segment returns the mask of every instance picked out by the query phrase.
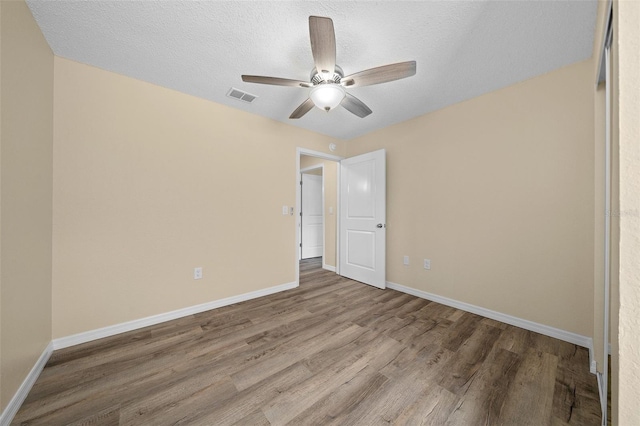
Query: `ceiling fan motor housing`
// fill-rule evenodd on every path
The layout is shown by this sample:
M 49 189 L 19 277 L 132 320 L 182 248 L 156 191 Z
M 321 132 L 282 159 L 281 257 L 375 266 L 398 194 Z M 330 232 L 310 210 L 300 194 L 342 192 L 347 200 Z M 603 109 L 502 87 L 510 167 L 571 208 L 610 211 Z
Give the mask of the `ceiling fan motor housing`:
M 315 86 L 319 84 L 328 83 L 332 83 L 339 84 L 341 80 L 344 75 L 342 68 L 335 64 L 335 70 L 333 74 L 323 73 L 318 72 L 316 68 L 311 71 L 310 82 Z

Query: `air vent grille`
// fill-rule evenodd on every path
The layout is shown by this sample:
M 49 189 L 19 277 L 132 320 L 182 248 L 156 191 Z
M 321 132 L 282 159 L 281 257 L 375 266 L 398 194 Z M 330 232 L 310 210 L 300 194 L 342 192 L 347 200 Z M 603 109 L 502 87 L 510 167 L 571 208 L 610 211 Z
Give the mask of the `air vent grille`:
M 232 87 L 228 92 L 226 96 L 239 100 L 244 102 L 251 103 L 257 98 L 257 96 L 240 90 Z

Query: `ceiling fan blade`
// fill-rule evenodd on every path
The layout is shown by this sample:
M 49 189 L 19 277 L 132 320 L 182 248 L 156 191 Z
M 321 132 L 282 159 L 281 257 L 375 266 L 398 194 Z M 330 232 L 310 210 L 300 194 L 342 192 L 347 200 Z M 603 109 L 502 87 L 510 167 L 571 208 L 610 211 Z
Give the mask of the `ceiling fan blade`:
M 312 87 L 312 83 L 302 81 L 282 78 L 262 76 L 248 75 L 242 75 L 242 80 L 246 82 L 262 84 L 284 86 L 297 87 L 301 87 L 305 88 Z
M 372 110 L 365 104 L 354 96 L 346 92 L 345 98 L 342 100 L 341 105 L 347 110 L 361 118 L 365 117 L 372 113 Z
M 303 102 L 290 116 L 289 118 L 292 119 L 299 119 L 312 109 L 315 105 L 312 100 L 313 99 L 309 98 Z
M 346 87 L 352 87 L 373 85 L 401 79 L 415 75 L 416 71 L 416 61 L 409 61 L 407 62 L 402 62 L 369 69 L 343 77 L 339 83 Z
M 328 73 L 332 76 L 335 70 L 336 56 L 336 47 L 335 34 L 333 25 L 333 21 L 329 18 L 323 17 L 309 16 L 309 28 L 312 52 L 316 69 L 320 73 Z

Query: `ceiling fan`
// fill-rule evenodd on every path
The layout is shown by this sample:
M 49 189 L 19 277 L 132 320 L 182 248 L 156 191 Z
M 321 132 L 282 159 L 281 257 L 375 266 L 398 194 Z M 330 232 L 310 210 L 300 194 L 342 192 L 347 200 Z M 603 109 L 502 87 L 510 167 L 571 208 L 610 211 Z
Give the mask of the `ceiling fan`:
M 373 112 L 361 101 L 346 91 L 346 88 L 367 86 L 401 79 L 415 75 L 416 71 L 416 61 L 410 61 L 392 64 L 369 69 L 345 76 L 342 70 L 336 63 L 336 43 L 333 22 L 330 18 L 325 17 L 309 16 L 309 28 L 312 53 L 316 67 L 311 71 L 310 82 L 304 81 L 273 77 L 249 75 L 242 75 L 242 80 L 246 82 L 273 85 L 306 88 L 311 88 L 309 96 L 291 115 L 289 119 L 297 119 L 302 117 L 315 106 L 328 112 L 339 105 L 362 119 Z

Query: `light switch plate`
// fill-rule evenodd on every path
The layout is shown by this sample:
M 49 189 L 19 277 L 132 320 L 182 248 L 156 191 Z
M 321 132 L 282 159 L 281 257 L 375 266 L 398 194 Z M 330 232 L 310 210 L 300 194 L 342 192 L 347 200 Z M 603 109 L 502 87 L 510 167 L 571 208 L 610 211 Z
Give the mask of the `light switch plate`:
M 284 205 L 283 204 L 282 211 L 282 215 L 288 215 L 288 210 L 289 212 L 288 206 Z
M 202 279 L 203 275 L 203 271 L 202 267 L 198 267 L 194 268 L 194 280 L 197 280 Z

